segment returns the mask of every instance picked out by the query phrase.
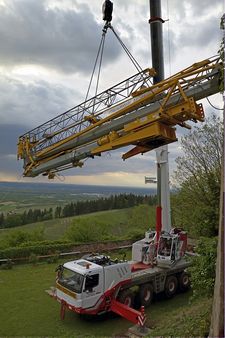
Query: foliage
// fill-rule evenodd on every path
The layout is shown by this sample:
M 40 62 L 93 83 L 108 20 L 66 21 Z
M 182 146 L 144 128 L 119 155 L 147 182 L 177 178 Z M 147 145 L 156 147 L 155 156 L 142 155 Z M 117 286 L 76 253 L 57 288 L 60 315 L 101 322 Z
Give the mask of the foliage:
M 123 214 L 119 214 L 110 212 L 103 215 L 95 215 L 91 217 L 80 218 L 76 218 L 73 223 L 68 229 L 65 234 L 65 238 L 72 242 L 87 242 L 107 240 L 120 239 L 138 239 L 143 237 L 144 233 L 149 227 L 149 225 L 153 225 L 155 220 L 155 212 L 154 208 L 147 205 L 140 205 L 127 210 L 127 213 Z
M 38 228 L 31 231 L 30 232 L 22 230 L 14 230 L 5 236 L 4 241 L 1 241 L 1 247 L 5 248 L 10 247 L 20 246 L 31 242 L 43 241 L 44 239 L 44 231 L 43 226 L 42 228 Z
M 55 218 L 59 218 L 75 216 L 92 213 L 98 211 L 129 208 L 142 203 L 147 203 L 150 205 L 154 205 L 156 202 L 156 196 L 146 196 L 130 194 L 121 194 L 117 195 L 112 195 L 106 198 L 101 198 L 94 200 L 79 201 L 75 203 L 73 202 L 67 204 L 63 207 L 59 206 L 56 206 L 55 211 L 51 208 L 42 210 L 38 209 L 30 209 L 20 214 L 12 213 L 5 215 L 2 212 L 0 215 L 0 228 L 6 228 L 19 227 L 17 226 L 53 219 L 53 213 Z
M 95 219 L 90 218 L 86 218 L 84 219 L 79 219 L 75 220 L 71 227 L 70 226 L 65 235 L 70 241 L 75 242 L 79 242 L 83 243 L 88 242 L 93 242 L 102 240 L 108 238 L 107 224 L 106 224 L 102 221 Z
M 53 218 L 53 210 L 54 209 L 51 208 L 42 210 L 38 209 L 33 209 L 35 210 L 29 209 L 27 212 L 26 210 L 22 213 L 9 213 L 5 215 L 2 212 L 0 215 L 0 228 L 7 228 L 18 227 L 18 226 L 36 222 L 48 220 Z
M 212 296 L 214 287 L 215 277 L 216 262 L 217 250 L 217 242 L 216 238 L 201 238 L 199 241 L 196 252 L 200 255 L 194 257 L 192 265 L 190 268 L 191 275 L 191 279 L 193 291 L 193 298 L 197 298 L 201 296 Z
M 62 243 L 51 241 L 49 245 L 48 243 L 47 245 L 45 241 L 43 242 L 31 243 L 30 245 L 14 247 L 10 247 L 5 249 L 0 250 L 0 257 L 3 258 L 25 258 L 30 257 L 31 254 L 38 255 L 48 255 L 50 251 L 53 254 L 59 252 L 57 251 L 64 252 L 62 251 L 72 250 L 74 243 L 64 242 L 60 242 Z
M 67 204 L 61 211 L 57 208 L 57 214 L 59 214 L 63 217 L 68 217 L 70 216 L 86 214 L 98 211 L 111 210 L 129 208 L 143 203 L 147 203 L 150 205 L 154 205 L 156 202 L 156 196 L 149 196 L 145 195 L 145 196 L 130 194 L 120 194 L 118 195 L 112 195 L 107 198 L 100 198 L 96 200 L 79 201 L 79 202 Z
M 211 317 L 211 299 L 201 298 L 192 302 L 188 304 L 182 304 L 179 309 L 179 306 L 176 301 L 177 297 L 173 300 L 177 303 L 172 304 L 170 299 L 169 302 L 167 312 L 165 310 L 165 306 L 163 309 L 163 318 L 158 320 L 156 323 L 156 329 L 155 326 L 151 332 L 151 337 L 185 338 L 190 337 L 208 337 L 209 330 Z M 154 321 L 155 318 L 151 316 Z M 162 315 L 162 308 L 161 313 Z
M 218 230 L 219 216 L 219 207 L 221 172 L 223 141 L 223 124 L 217 115 L 213 115 L 205 121 L 202 127 L 196 127 L 189 134 L 182 138 L 181 143 L 184 155 L 177 158 L 177 169 L 174 177 L 178 188 L 176 192 L 172 197 L 172 211 L 175 225 L 183 227 L 191 233 L 195 235 L 208 236 L 215 236 Z
M 155 229 L 155 208 L 148 208 L 150 207 L 146 204 L 141 204 L 132 208 L 129 220 L 130 225 L 136 229 L 145 231 L 150 228 Z
M 45 227 L 33 228 L 28 227 L 26 229 L 9 229 L 5 230 L 1 237 L 0 246 L 0 258 L 28 258 L 32 252 L 36 255 L 47 255 L 52 254 L 57 256 L 56 252 L 72 251 L 74 245 L 81 243 L 97 241 L 119 240 L 132 239 L 133 241 L 142 238 L 147 229 L 154 224 L 155 218 L 155 208 L 147 205 L 140 205 L 129 209 L 117 210 L 113 210 L 105 212 L 99 212 L 89 216 L 83 215 L 70 220 L 65 228 L 60 224 L 53 223 L 50 228 Z M 50 231 L 58 234 L 57 240 L 45 240 L 47 229 L 49 238 Z M 64 228 L 58 232 L 58 228 Z

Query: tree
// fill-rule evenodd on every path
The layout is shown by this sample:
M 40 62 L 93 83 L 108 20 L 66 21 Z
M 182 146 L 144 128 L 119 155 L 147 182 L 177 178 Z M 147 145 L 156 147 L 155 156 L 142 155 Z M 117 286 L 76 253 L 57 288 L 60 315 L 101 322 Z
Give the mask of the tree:
M 191 273 L 191 279 L 193 290 L 193 298 L 196 298 L 200 296 L 212 296 L 213 294 L 215 278 L 216 273 L 215 269 L 216 265 L 217 247 L 217 242 L 215 238 L 200 238 L 198 245 L 196 250 L 199 255 L 194 257 L 193 262 L 192 260 L 192 265 L 189 269 Z
M 22 218 L 20 214 L 9 214 L 11 215 L 7 215 L 6 219 L 5 217 L 4 226 L 5 228 L 9 228 L 16 227 L 22 225 Z
M 205 123 L 200 127 L 196 127 L 189 134 L 182 138 L 181 143 L 184 155 L 176 159 L 177 167 L 174 176 L 176 184 L 179 188 L 177 192 L 172 198 L 172 211 L 176 226 L 182 226 L 191 232 L 196 235 L 209 236 L 213 236 L 217 234 L 219 219 L 219 209 L 220 187 L 223 143 L 223 124 L 219 117 L 213 114 L 210 118 L 206 119 Z

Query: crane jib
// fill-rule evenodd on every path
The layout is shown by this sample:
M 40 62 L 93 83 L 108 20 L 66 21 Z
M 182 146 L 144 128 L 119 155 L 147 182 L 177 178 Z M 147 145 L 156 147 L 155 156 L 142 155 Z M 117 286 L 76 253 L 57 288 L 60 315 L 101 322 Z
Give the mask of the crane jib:
M 81 165 L 80 160 L 98 155 L 102 152 L 133 144 L 136 149 L 130 154 L 136 154 L 154 149 L 161 145 L 176 141 L 174 126 L 178 124 L 184 127 L 189 127 L 185 122 L 189 120 L 204 120 L 202 108 L 195 102 L 201 99 L 219 92 L 219 82 L 221 65 L 218 57 L 211 60 L 207 59 L 193 65 L 167 79 L 152 86 L 150 80 L 154 73 L 153 69 L 148 69 L 99 94 L 95 97 L 67 112 L 21 136 L 18 145 L 18 157 L 24 160 L 24 176 L 34 176 L 44 173 L 48 173 L 69 168 L 77 165 Z M 81 121 L 79 121 L 79 114 L 83 114 Z

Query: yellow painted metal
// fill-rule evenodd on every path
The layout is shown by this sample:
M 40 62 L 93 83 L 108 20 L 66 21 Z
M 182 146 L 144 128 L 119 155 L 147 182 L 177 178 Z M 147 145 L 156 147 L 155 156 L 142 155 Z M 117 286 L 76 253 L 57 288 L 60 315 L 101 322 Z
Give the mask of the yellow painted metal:
M 200 110 L 201 104 L 196 104 L 193 98 L 188 98 L 186 102 L 181 102 L 176 105 L 164 110 L 160 110 L 150 114 L 142 118 L 136 120 L 124 126 L 124 131 L 129 132 L 133 130 L 141 127 L 147 124 L 153 123 L 155 121 L 163 121 L 163 123 L 170 125 L 174 125 L 182 123 L 190 119 L 195 119 L 200 121 L 204 121 L 204 113 Z
M 98 118 L 93 115 L 87 115 L 89 116 L 85 116 L 84 119 L 84 120 L 89 122 L 93 124 L 97 123 L 99 120 Z
M 142 97 L 138 99 L 132 103 L 117 111 L 89 126 L 83 130 L 64 139 L 35 154 L 36 158 L 40 159 L 45 156 L 46 156 L 49 151 L 56 149 L 61 146 L 70 141 L 75 139 L 101 125 L 112 120 L 128 113 L 136 109 L 141 106 L 148 104 L 155 96 L 160 94 L 172 88 L 180 87 L 181 89 L 181 84 L 185 84 L 185 77 L 189 77 L 191 76 L 200 74 L 205 71 L 212 70 L 219 65 L 213 63 L 208 59 L 201 62 L 193 64 L 193 65 L 167 79 L 162 81 L 159 83 L 148 88 L 143 89 L 143 93 L 149 93 L 144 98 Z M 170 97 L 174 91 L 170 90 Z M 183 97 L 184 91 L 180 91 Z M 31 144 L 30 149 L 33 148 Z M 168 101 L 167 99 L 165 103 Z
M 119 135 L 116 131 L 112 131 L 111 133 L 110 131 L 110 134 L 103 137 L 99 139 L 98 140 L 97 142 L 99 146 L 101 146 L 110 142 L 113 141 L 119 137 Z
M 153 142 L 154 143 L 156 139 L 166 141 L 169 143 L 173 142 L 177 140 L 176 136 L 175 129 L 170 126 L 164 124 L 159 122 L 155 122 L 151 124 L 143 127 L 143 128 L 135 130 L 125 135 L 121 135 L 121 136 L 103 145 L 99 146 L 92 150 L 91 154 L 95 155 L 99 154 L 103 152 L 118 148 L 129 145 L 134 144 L 145 141 L 146 142 Z M 156 148 L 153 145 L 152 149 Z
M 64 287 L 57 282 L 56 283 L 56 288 L 68 295 L 73 298 L 76 299 L 77 297 L 76 293 Z
M 17 157 L 18 161 L 19 159 L 23 159 L 24 157 L 24 143 L 23 138 L 19 138 L 19 140 L 17 146 Z
M 25 176 L 34 167 L 58 157 L 67 152 L 71 152 L 73 148 L 62 151 L 59 150 L 56 154 L 49 156 L 48 153 L 69 142 L 91 131 L 100 126 L 128 113 L 148 104 L 157 97 L 164 97 L 159 110 L 125 125 L 119 132 L 114 131 L 97 140 L 99 146 L 93 151 L 93 155 L 108 150 L 131 144 L 136 144 L 142 140 L 149 140 L 160 136 L 165 137 L 165 142 L 172 142 L 176 139 L 174 130 L 167 140 L 162 131 L 167 127 L 170 129 L 177 124 L 187 128 L 191 128 L 184 122 L 188 120 L 204 121 L 204 113 L 201 105 L 196 103 L 193 98 L 188 98 L 184 92 L 191 82 L 200 79 L 204 79 L 206 73 L 215 68 L 221 66 L 213 60 L 206 59 L 191 66 L 164 80 L 159 83 L 147 88 L 142 88 L 132 94 L 133 99 L 126 106 L 126 103 L 122 106 L 118 103 L 118 109 L 109 115 L 102 118 L 100 116 L 103 112 L 84 117 L 84 120 L 89 121 L 90 125 L 81 131 L 53 144 L 38 152 L 34 151 L 34 147 L 42 142 L 42 140 L 35 142 L 35 140 L 30 140 L 28 137 L 19 139 L 17 153 L 18 159 L 26 159 L 27 165 L 24 172 Z M 178 92 L 182 101 L 177 104 L 172 106 L 168 106 L 169 99 Z M 154 69 L 148 69 L 147 71 L 154 76 Z M 146 146 L 142 144 L 142 150 Z M 60 134 L 60 131 L 55 132 Z

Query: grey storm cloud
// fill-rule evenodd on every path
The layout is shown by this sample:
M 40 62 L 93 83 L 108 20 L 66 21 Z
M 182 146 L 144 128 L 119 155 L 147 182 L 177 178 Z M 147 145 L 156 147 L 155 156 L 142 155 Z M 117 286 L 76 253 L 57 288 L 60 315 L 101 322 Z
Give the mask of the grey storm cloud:
M 67 172 L 70 176 L 72 173 L 82 175 L 90 175 L 99 174 L 107 172 L 118 172 L 118 171 L 126 173 L 133 172 L 131 171 L 138 173 L 154 171 L 155 169 L 155 156 L 154 151 L 150 152 L 148 156 L 144 156 L 140 155 L 123 161 L 121 155 L 133 147 L 126 147 L 119 150 L 115 150 L 112 152 L 103 153 L 101 157 L 96 157 L 93 159 L 89 159 L 84 162 L 82 169 L 77 168 L 73 170 Z
M 96 22 L 92 13 L 87 5 L 79 5 L 79 10 L 48 8 L 46 1 L 28 0 L 7 0 L 6 6 L 0 6 L 0 39 L 1 43 L 0 64 L 9 66 L 21 64 L 36 64 L 56 69 L 63 72 L 77 72 L 90 73 L 97 53 L 98 46 L 100 42 L 102 25 L 100 25 Z M 121 50 L 120 46 L 111 34 L 108 35 L 106 46 L 104 54 L 104 62 L 108 63 L 119 57 Z
M 169 10 L 171 14 L 176 15 L 177 15 L 180 20 L 184 20 L 188 18 L 189 21 L 194 21 L 192 22 L 196 24 L 199 17 L 209 14 L 210 14 L 211 10 L 212 10 L 218 7 L 222 10 L 223 4 L 221 0 L 213 0 L 215 1 L 209 0 L 198 1 L 194 0 L 170 0 L 169 3 Z M 190 14 L 191 11 L 191 16 Z
M 186 28 L 182 30 L 182 32 L 178 37 L 176 42 L 177 46 L 185 44 L 186 47 L 191 46 L 191 47 L 195 46 L 200 48 L 203 47 L 203 48 L 208 46 L 208 45 L 213 43 L 217 49 L 219 48 L 220 36 L 221 36 L 219 26 L 219 22 L 218 17 L 213 16 L 204 20 L 204 24 L 202 23 L 201 22 L 200 27 L 196 26 L 195 22 L 190 23 L 186 23 L 185 27 Z
M 75 106 L 80 98 L 80 94 L 74 90 L 70 90 L 62 85 L 52 84 L 42 80 L 27 84 L 20 81 L 5 77 L 0 77 L 0 123 L 3 124 L 16 123 L 24 126 L 23 134 L 27 129 L 38 125 L 56 116 L 72 106 Z
M 22 134 L 23 132 L 23 127 L 15 124 L 0 124 L 0 172 L 5 172 L 9 174 L 13 173 L 17 173 L 22 174 L 22 169 L 21 171 L 22 165 L 17 161 L 16 157 L 17 147 L 18 136 Z M 0 179 L 1 181 L 1 176 Z

